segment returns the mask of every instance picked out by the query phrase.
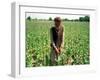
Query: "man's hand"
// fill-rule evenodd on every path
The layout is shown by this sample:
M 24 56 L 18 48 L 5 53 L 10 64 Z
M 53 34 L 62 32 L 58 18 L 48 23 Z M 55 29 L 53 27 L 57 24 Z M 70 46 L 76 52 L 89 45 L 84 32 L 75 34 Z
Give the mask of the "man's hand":
M 59 52 L 61 52 L 61 48 L 58 48 Z
M 61 47 L 59 48 L 56 47 L 54 43 L 51 44 L 51 45 L 54 49 L 57 54 L 60 54 L 62 49 Z
M 59 54 L 60 53 L 59 49 L 55 48 L 56 53 Z

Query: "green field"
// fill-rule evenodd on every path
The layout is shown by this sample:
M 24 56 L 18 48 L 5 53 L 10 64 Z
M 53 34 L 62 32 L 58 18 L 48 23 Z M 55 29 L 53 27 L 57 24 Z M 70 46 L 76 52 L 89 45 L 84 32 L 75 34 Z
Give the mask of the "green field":
M 89 22 L 80 22 L 76 21 L 78 22 L 72 21 L 65 21 L 63 22 L 65 35 L 64 38 L 64 47 L 63 51 L 59 57 L 57 61 L 58 63 L 58 65 L 68 65 L 68 61 L 70 61 L 70 65 L 79 65 L 88 64 L 90 63 L 89 54 Z M 50 29 L 53 25 L 54 24 L 53 21 L 42 21 L 36 20 L 38 21 L 34 20 L 26 20 L 26 67 L 30 67 L 43 66 L 50 66 L 50 49 L 51 51 L 50 46 Z

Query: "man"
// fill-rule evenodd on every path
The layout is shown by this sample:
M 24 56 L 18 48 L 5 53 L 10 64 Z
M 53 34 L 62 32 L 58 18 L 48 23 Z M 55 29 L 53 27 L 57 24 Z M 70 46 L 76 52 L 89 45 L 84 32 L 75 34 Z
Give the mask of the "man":
M 55 19 L 54 17 L 54 28 L 53 26 L 50 30 L 51 40 L 51 52 L 50 56 L 51 60 L 51 65 L 56 65 L 57 64 L 56 59 L 57 61 L 58 57 L 60 54 L 64 46 L 64 27 L 62 26 L 62 22 L 60 17 L 56 17 Z

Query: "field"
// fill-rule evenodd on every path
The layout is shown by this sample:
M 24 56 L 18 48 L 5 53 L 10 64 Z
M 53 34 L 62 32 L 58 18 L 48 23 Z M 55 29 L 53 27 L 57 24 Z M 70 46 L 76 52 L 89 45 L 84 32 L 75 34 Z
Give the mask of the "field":
M 90 63 L 89 54 L 90 56 L 89 51 L 89 22 L 67 21 L 63 21 L 64 29 L 65 36 L 64 37 L 64 47 L 63 51 L 59 57 L 57 61 L 58 64 L 56 65 L 81 65 L 88 64 Z M 51 51 L 50 46 L 50 29 L 53 25 L 54 24 L 53 21 L 42 21 L 36 20 L 38 21 L 34 20 L 26 20 L 26 67 L 30 67 L 45 66 L 51 66 L 50 63 L 50 49 Z

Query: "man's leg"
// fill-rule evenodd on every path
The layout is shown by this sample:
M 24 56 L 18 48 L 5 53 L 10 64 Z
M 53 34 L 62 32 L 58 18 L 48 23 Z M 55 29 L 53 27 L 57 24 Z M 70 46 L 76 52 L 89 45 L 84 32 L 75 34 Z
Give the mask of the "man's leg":
M 51 50 L 50 56 L 51 64 L 52 66 L 56 65 L 56 54 L 54 50 L 52 48 Z

